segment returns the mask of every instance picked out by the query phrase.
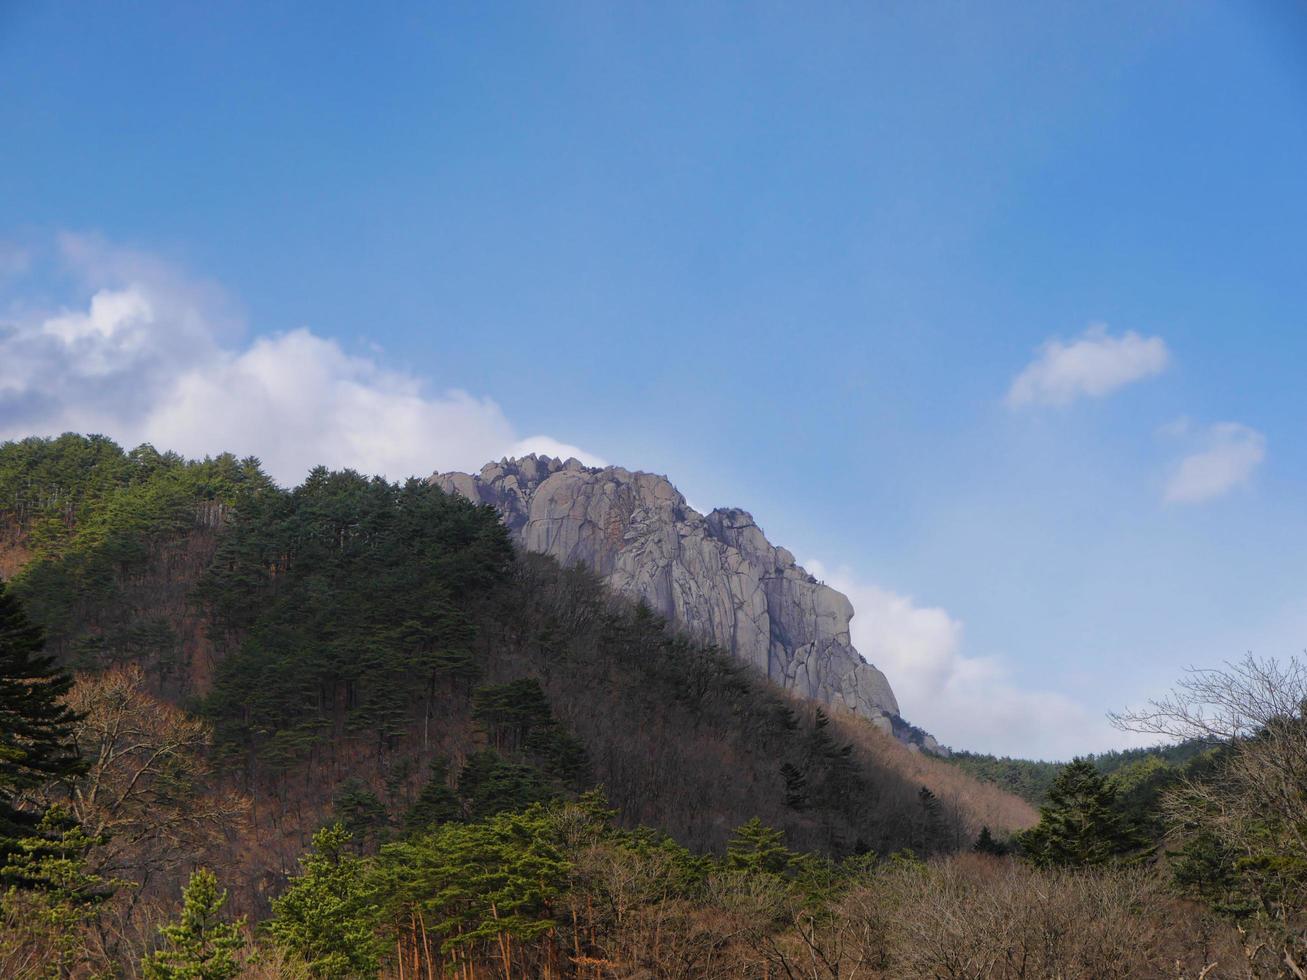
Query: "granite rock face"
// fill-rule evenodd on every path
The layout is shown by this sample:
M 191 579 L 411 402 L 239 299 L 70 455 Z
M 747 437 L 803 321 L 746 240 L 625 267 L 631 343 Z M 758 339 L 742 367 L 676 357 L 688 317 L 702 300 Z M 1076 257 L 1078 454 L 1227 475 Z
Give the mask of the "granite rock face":
M 785 687 L 822 702 L 843 705 L 891 732 L 901 726 L 896 699 L 884 675 L 860 656 L 850 642 L 849 624 L 854 611 L 847 597 L 805 573 L 788 550 L 771 545 L 747 511 L 723 508 L 699 515 L 665 477 L 616 467 L 588 468 L 575 459 L 564 461 L 535 455 L 486 465 L 478 474 L 448 473 L 431 476 L 432 484 L 496 508 L 517 541 L 527 549 L 551 555 L 564 564 L 579 563 L 594 570 L 619 592 L 644 601 L 653 609 L 760 670 Z

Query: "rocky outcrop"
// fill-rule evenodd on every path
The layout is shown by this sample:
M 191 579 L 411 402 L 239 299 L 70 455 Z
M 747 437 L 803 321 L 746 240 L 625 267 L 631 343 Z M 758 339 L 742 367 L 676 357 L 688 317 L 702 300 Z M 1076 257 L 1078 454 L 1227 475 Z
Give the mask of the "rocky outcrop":
M 896 699 L 884 675 L 860 656 L 850 641 L 849 625 L 854 611 L 847 597 L 810 576 L 786 549 L 773 546 L 747 511 L 721 507 L 704 516 L 696 511 L 665 477 L 616 467 L 589 468 L 576 461 L 533 456 L 485 465 L 479 474 L 449 473 L 433 475 L 431 481 L 446 490 L 495 507 L 518 542 L 527 549 L 592 568 L 619 592 L 637 598 L 700 637 L 712 641 L 791 690 L 823 702 L 845 706 L 891 732 L 901 728 Z

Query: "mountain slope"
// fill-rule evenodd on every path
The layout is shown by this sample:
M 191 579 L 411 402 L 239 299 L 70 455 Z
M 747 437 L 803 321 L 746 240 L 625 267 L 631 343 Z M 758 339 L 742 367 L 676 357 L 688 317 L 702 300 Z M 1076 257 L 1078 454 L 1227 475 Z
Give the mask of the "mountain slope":
M 252 462 L 223 457 L 201 462 L 69 437 L 0 446 L 0 539 L 13 566 L 25 561 L 12 586 L 51 632 L 53 651 L 91 675 L 119 666 L 141 666 L 149 694 L 200 709 L 216 732 L 211 754 L 227 774 L 195 792 L 243 791 L 252 799 L 247 826 L 224 859 L 243 902 L 257 911 L 313 831 L 334 812 L 365 810 L 374 835 L 394 834 L 420 799 L 452 792 L 457 812 L 480 813 L 496 799 L 519 802 L 602 784 L 626 825 L 653 824 L 698 849 L 721 849 L 732 828 L 755 816 L 785 831 L 790 846 L 830 853 L 952 850 L 967 845 L 982 824 L 1006 831 L 1031 822 L 1028 806 L 894 742 L 863 717 L 799 700 L 604 586 L 594 573 L 514 548 L 497 513 L 417 480 L 402 486 L 354 474 L 318 470 L 292 492 L 273 486 Z
M 717 645 L 787 689 L 825 703 L 846 708 L 888 732 L 900 730 L 898 704 L 884 674 L 865 661 L 852 645 L 848 628 L 854 610 L 845 596 L 806 573 L 788 550 L 771 545 L 747 511 L 719 507 L 705 516 L 695 511 L 665 477 L 616 467 L 588 468 L 577 462 L 533 455 L 489 464 L 477 474 L 443 473 L 430 478 L 440 488 L 497 508 L 518 544 L 569 565 L 577 563 L 596 572 L 619 593 L 645 603 L 698 638 Z

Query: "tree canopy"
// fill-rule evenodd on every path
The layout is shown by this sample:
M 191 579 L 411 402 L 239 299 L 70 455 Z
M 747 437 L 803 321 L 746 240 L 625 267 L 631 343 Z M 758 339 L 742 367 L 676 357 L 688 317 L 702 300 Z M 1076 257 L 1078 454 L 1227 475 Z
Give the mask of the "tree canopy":
M 69 779 L 85 768 L 74 743 L 74 726 L 78 716 L 63 700 L 72 687 L 72 677 L 57 668 L 53 657 L 43 654 L 44 641 L 41 629 L 29 620 L 17 598 L 0 581 L 0 861 L 17 840 L 29 835 L 41 820 L 41 814 L 16 806 L 18 793 L 36 788 L 47 782 Z

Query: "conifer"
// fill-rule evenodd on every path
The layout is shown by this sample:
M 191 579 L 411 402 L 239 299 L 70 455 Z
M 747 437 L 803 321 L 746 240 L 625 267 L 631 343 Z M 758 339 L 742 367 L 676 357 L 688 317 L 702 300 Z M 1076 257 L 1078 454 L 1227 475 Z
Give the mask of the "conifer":
M 794 856 L 784 845 L 784 836 L 782 832 L 764 825 L 758 817 L 754 817 L 736 830 L 727 847 L 727 866 L 733 870 L 755 873 L 782 874 L 788 869 Z
M 219 889 L 216 877 L 207 868 L 199 868 L 192 874 L 183 894 L 183 909 L 179 920 L 160 929 L 165 944 L 142 963 L 147 980 L 231 980 L 242 970 L 234 955 L 245 945 L 241 932 L 243 921 L 225 922 L 220 916 L 227 899 L 227 892 Z
M 1086 759 L 1077 759 L 1061 770 L 1050 788 L 1047 801 L 1040 809 L 1040 824 L 1020 836 L 1020 843 L 1027 856 L 1039 866 L 1081 867 L 1104 864 L 1129 852 L 1136 845 L 1119 810 L 1116 793 L 1105 777 Z
M 17 598 L 0 581 L 0 864 L 14 851 L 17 841 L 31 836 L 41 821 L 42 813 L 19 809 L 16 804 L 18 794 L 55 780 L 72 778 L 85 770 L 72 737 L 78 716 L 62 701 L 73 685 L 71 677 L 56 668 L 54 658 L 43 654 L 44 640 L 42 630 L 28 619 Z

